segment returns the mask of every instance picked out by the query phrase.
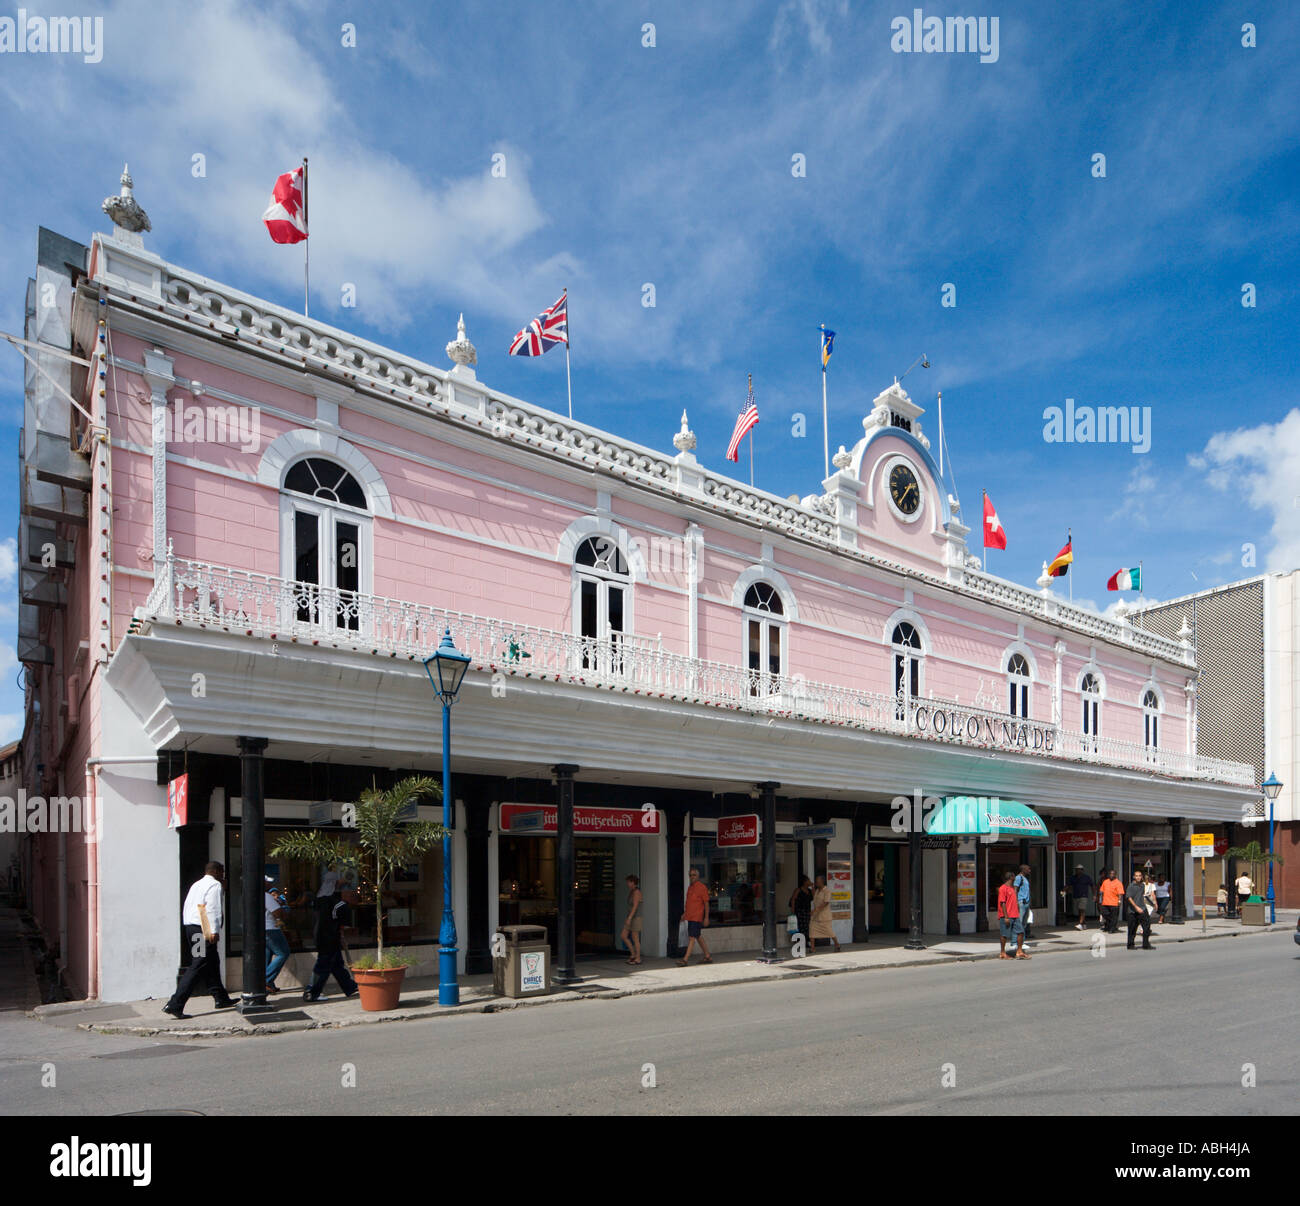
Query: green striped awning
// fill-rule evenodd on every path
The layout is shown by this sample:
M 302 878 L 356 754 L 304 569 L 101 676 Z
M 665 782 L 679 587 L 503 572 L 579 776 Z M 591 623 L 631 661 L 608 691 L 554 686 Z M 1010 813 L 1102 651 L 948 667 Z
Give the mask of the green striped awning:
M 1047 829 L 1043 821 L 1031 808 L 1016 801 L 992 797 L 947 796 L 932 814 L 926 828 L 927 834 L 940 836 L 977 835 L 996 833 L 1019 837 L 1047 836 Z

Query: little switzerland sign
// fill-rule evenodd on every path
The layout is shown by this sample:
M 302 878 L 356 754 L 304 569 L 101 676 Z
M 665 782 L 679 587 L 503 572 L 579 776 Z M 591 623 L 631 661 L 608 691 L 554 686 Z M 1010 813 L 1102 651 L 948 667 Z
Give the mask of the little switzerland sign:
M 756 813 L 719 818 L 716 843 L 718 847 L 750 847 L 759 845 L 759 818 Z
M 604 835 L 657 836 L 660 831 L 660 812 L 649 806 L 643 809 L 590 806 L 575 806 L 573 810 L 573 832 L 582 835 Z M 502 803 L 501 808 L 501 829 L 511 832 L 515 817 L 530 817 L 526 830 L 546 834 L 556 834 L 558 826 L 558 812 L 556 807 L 522 804 Z M 530 819 L 539 812 L 543 818 L 539 827 Z
M 1002 720 L 953 709 L 934 708 L 928 705 L 919 705 L 912 712 L 912 723 L 916 732 L 930 734 L 949 740 L 975 742 L 1007 749 L 1029 749 L 1051 753 L 1054 747 L 1055 731 L 1052 727 L 1017 722 L 1014 718 Z

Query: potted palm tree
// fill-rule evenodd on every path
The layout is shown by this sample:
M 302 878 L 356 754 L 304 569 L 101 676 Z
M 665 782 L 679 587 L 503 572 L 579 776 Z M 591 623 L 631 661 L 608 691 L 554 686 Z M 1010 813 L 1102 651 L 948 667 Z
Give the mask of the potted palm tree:
M 1226 851 L 1225 857 L 1247 863 L 1251 866 L 1250 876 L 1256 885 L 1256 892 L 1251 898 L 1254 904 L 1247 901 L 1239 902 L 1242 924 L 1264 924 L 1266 920 L 1263 903 L 1256 901 L 1258 889 L 1259 866 L 1273 863 L 1282 865 L 1283 859 L 1278 855 L 1265 850 L 1257 840 L 1253 840 L 1243 847 L 1232 847 Z
M 372 888 L 376 912 L 376 953 L 355 960 L 351 969 L 360 990 L 362 1009 L 369 1011 L 396 1009 L 406 969 L 412 961 L 402 950 L 384 950 L 382 892 L 396 869 L 417 861 L 444 838 L 445 828 L 438 822 L 401 819 L 419 800 L 427 798 L 434 802 L 441 798 L 441 787 L 430 777 L 411 776 L 386 789 L 371 788 L 363 791 L 355 808 L 356 845 L 340 833 L 317 830 L 292 832 L 281 837 L 269 854 L 273 857 L 328 864 L 335 863 L 354 868 L 358 872 L 359 894 L 369 897 Z

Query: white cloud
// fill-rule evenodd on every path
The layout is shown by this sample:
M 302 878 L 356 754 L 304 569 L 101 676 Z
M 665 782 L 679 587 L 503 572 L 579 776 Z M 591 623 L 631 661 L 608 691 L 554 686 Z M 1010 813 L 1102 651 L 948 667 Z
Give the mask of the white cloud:
M 0 713 L 0 745 L 6 745 L 19 739 L 23 732 L 25 717 L 23 713 Z
M 1300 568 L 1300 409 L 1292 409 L 1280 422 L 1218 433 L 1211 437 L 1200 455 L 1188 457 L 1192 466 L 1206 471 L 1208 483 L 1216 489 L 1240 491 L 1250 506 L 1271 516 L 1271 537 L 1273 542 L 1265 568 L 1270 571 Z
M 15 538 L 9 537 L 0 542 L 0 587 L 7 588 L 13 585 L 17 570 L 17 544 Z
M 830 4 L 822 0 L 786 0 L 777 12 L 769 44 L 774 52 L 787 46 L 797 34 L 798 25 L 802 23 L 812 49 L 822 55 L 830 54 L 832 46 L 832 39 L 827 29 L 826 14 L 828 9 L 843 18 L 847 13 L 847 0 L 831 0 Z

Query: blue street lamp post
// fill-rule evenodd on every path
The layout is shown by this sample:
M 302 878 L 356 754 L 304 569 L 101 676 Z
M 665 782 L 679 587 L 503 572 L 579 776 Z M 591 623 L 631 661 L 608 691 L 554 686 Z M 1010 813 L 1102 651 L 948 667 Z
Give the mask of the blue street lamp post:
M 451 832 L 451 810 L 452 802 L 450 764 L 450 711 L 470 662 L 470 657 L 456 649 L 448 627 L 437 650 L 423 664 L 442 705 L 442 758 L 443 822 L 445 829 L 443 843 L 443 914 L 440 933 L 439 968 L 439 1005 L 454 1006 L 459 1004 L 457 932 L 453 907 L 452 877 L 453 863 Z
M 1262 789 L 1269 803 L 1269 853 L 1267 899 L 1269 907 L 1269 925 L 1276 924 L 1273 871 L 1274 831 L 1274 803 L 1283 786 L 1274 773 L 1270 773 L 1269 777 L 1262 783 Z

